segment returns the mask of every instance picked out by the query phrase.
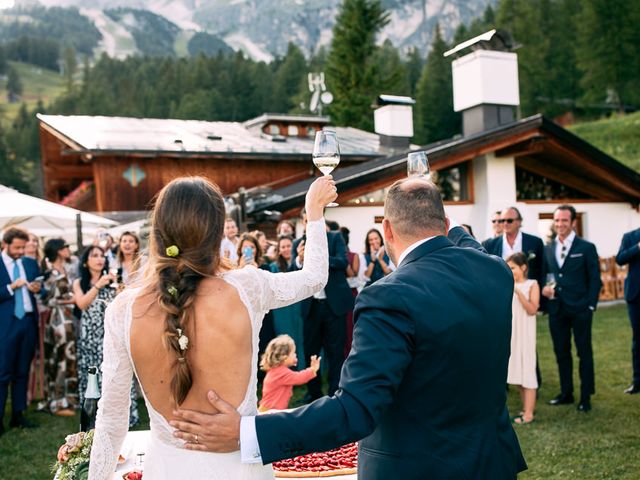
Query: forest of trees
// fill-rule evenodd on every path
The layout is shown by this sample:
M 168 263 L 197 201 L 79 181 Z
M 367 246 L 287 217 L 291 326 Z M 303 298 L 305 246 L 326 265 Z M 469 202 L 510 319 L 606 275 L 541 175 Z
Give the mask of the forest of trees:
M 568 111 L 585 118 L 601 116 L 609 112 L 637 109 L 640 104 L 640 55 L 637 47 L 640 43 L 640 3 L 621 0 L 499 0 L 495 10 L 489 5 L 483 16 L 468 25 L 460 25 L 452 40 L 446 40 L 436 25 L 431 45 L 400 52 L 389 42 L 377 43 L 378 34 L 389 20 L 380 0 L 344 0 L 335 28 L 331 47 L 307 59 L 296 45 L 289 45 L 287 53 L 269 64 L 254 61 L 239 53 L 222 53 L 185 58 L 130 57 L 124 60 L 116 60 L 103 55 L 92 66 L 86 60 L 74 82 L 70 75 L 67 91 L 49 105 L 38 105 L 32 112 L 23 107 L 14 122 L 0 134 L 0 170 L 15 172 L 14 178 L 33 185 L 36 176 L 27 172 L 29 165 L 38 166 L 36 111 L 57 114 L 108 115 L 209 120 L 243 121 L 266 112 L 306 112 L 309 99 L 306 76 L 309 71 L 324 71 L 335 101 L 326 109 L 335 124 L 373 130 L 373 116 L 371 105 L 379 93 L 413 96 L 417 101 L 414 112 L 415 143 L 424 144 L 450 137 L 460 132 L 460 116 L 453 111 L 450 59 L 441 55 L 452 46 L 495 27 L 508 29 L 518 45 L 522 117 L 540 112 L 552 118 Z M 0 49 L 0 68 L 4 65 Z

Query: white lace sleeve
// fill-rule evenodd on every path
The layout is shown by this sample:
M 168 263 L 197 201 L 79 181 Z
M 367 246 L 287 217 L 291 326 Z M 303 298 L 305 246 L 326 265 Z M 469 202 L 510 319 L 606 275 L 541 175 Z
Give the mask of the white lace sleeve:
M 125 321 L 129 302 L 126 290 L 117 297 L 107 309 L 105 315 L 104 356 L 101 368 L 102 376 L 102 387 L 101 398 L 98 403 L 96 425 L 90 459 L 89 480 L 110 480 L 113 476 L 121 446 L 128 430 L 130 399 L 130 393 L 133 370 L 126 346 Z
M 286 306 L 306 298 L 323 289 L 328 279 L 328 253 L 327 238 L 324 218 L 319 220 L 307 223 L 305 252 L 303 268 L 299 271 L 278 273 L 272 273 L 264 270 L 247 267 L 229 272 L 225 278 L 236 286 L 245 295 L 253 310 L 263 314 L 269 310 Z

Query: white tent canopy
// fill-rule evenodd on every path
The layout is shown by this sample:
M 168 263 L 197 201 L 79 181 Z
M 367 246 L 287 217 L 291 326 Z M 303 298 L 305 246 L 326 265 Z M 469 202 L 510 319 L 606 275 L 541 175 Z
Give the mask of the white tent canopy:
M 0 185 L 0 229 L 4 229 L 10 226 L 20 226 L 41 237 L 61 237 L 74 244 L 77 233 L 77 214 L 81 217 L 83 235 L 92 235 L 100 227 L 111 227 L 118 223 L 103 217 L 78 210 L 24 194 L 10 188 Z

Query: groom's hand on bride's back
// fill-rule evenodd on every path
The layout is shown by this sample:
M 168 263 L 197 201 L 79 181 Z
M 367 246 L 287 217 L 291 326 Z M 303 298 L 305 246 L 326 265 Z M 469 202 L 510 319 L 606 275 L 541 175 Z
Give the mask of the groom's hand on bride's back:
M 169 422 L 175 429 L 174 436 L 187 442 L 185 448 L 192 450 L 207 451 L 225 453 L 239 450 L 240 424 L 240 415 L 234 407 L 217 396 L 213 391 L 209 391 L 207 397 L 212 406 L 217 409 L 218 413 L 212 414 L 184 409 L 178 409 L 173 412 L 177 419 Z

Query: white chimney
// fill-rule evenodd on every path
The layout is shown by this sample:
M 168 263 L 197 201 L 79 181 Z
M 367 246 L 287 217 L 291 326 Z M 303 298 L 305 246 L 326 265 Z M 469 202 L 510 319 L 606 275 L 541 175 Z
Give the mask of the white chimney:
M 516 54 L 508 51 L 514 47 L 509 34 L 503 31 L 491 31 L 462 43 L 443 55 L 447 56 L 471 49 L 470 53 L 456 59 L 452 63 L 454 111 L 463 111 L 463 132 L 465 136 L 492 128 L 515 120 L 514 107 L 518 106 L 520 101 L 519 96 L 518 63 Z
M 380 137 L 380 141 L 381 145 L 391 148 L 409 148 L 410 140 L 414 136 L 413 125 L 413 118 L 412 107 L 415 102 L 412 98 L 403 96 L 385 95 L 380 95 L 377 100 L 378 107 L 374 112 L 374 127 L 375 131 Z

